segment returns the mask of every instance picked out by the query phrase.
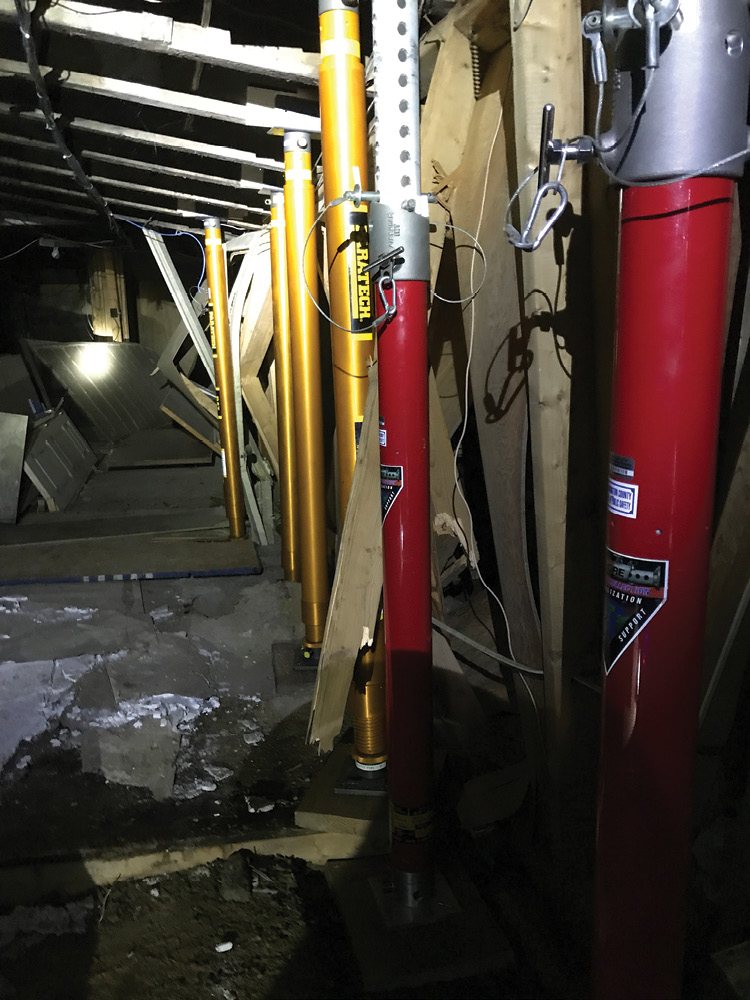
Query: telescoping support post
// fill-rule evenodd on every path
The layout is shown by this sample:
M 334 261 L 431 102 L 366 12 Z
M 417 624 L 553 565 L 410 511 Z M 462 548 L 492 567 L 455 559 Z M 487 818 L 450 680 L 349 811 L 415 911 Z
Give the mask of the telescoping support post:
M 427 314 L 429 287 L 429 229 L 427 197 L 421 194 L 419 131 L 418 29 L 417 0 L 379 0 L 373 7 L 373 53 L 375 88 L 375 149 L 377 201 L 371 205 L 371 265 L 379 315 L 387 317 L 379 335 L 379 386 L 388 734 L 389 790 L 391 817 L 391 859 L 398 893 L 406 906 L 416 906 L 432 891 L 432 737 L 429 468 Z
M 318 287 L 315 240 L 310 235 L 315 218 L 314 190 L 312 180 L 311 142 L 309 134 L 297 131 L 284 133 L 285 182 L 284 194 L 294 405 L 295 445 L 296 449 L 301 571 L 302 617 L 305 628 L 303 651 L 311 660 L 317 657 L 322 642 L 329 596 L 326 539 L 320 350 L 318 313 L 308 291 L 317 302 Z
M 293 378 L 292 369 L 288 288 L 284 196 L 282 192 L 275 192 L 270 197 L 270 234 L 274 335 L 274 349 L 279 450 L 279 476 L 282 565 L 286 580 L 299 582 L 300 578 L 299 533 L 296 454 L 294 424 Z
M 605 163 L 627 185 L 623 197 L 610 466 L 602 740 L 597 827 L 595 981 L 596 1000 L 680 997 L 681 989 L 691 825 L 692 788 L 712 517 L 733 181 L 741 173 L 745 156 L 750 39 L 747 4 L 739 0 L 697 0 L 689 4 L 647 2 L 646 33 L 652 44 L 618 48 L 620 83 L 614 99 L 612 132 L 600 137 Z M 643 29 L 612 10 L 627 27 L 604 23 L 604 34 Z M 646 52 L 646 67 L 627 61 Z M 631 120 L 640 101 L 642 111 L 634 129 Z M 631 127 L 628 145 L 615 140 Z
M 343 524 L 351 488 L 368 386 L 368 367 L 375 357 L 375 337 L 369 273 L 369 243 L 367 202 L 346 202 L 328 207 L 326 225 L 334 393 L 336 417 L 339 499 L 339 524 Z M 324 193 L 326 203 L 336 202 L 345 192 L 368 188 L 367 128 L 365 102 L 364 70 L 360 55 L 359 0 L 319 0 L 321 59 L 319 82 Z M 370 779 L 367 784 L 385 791 L 382 775 L 386 766 L 385 699 L 385 647 L 383 627 L 378 627 L 373 645 L 360 652 L 347 707 L 354 718 L 354 766 L 360 779 Z M 360 791 L 362 781 L 353 782 Z M 352 783 L 345 779 L 342 788 Z
M 206 270 L 209 292 L 208 308 L 211 340 L 214 364 L 223 476 L 224 496 L 231 538 L 237 539 L 246 537 L 245 516 L 241 476 L 239 434 L 235 414 L 235 398 L 229 325 L 227 272 L 226 257 L 219 220 L 215 218 L 209 218 L 204 221 L 205 236 Z

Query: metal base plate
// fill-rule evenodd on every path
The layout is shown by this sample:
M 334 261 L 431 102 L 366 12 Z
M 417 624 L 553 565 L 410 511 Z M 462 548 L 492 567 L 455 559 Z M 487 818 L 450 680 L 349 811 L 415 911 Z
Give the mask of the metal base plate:
M 334 787 L 334 792 L 338 795 L 362 795 L 385 796 L 387 792 L 387 767 L 376 771 L 364 771 L 357 766 L 353 758 L 349 756 L 343 766 L 339 778 Z
M 495 973 L 512 964 L 513 958 L 508 941 L 493 919 L 474 886 L 456 865 L 445 866 L 436 878 L 435 899 L 441 903 L 431 905 L 430 919 L 411 918 L 409 923 L 398 923 L 378 888 L 373 891 L 373 884 L 382 886 L 391 875 L 389 860 L 382 858 L 364 858 L 348 861 L 331 861 L 325 867 L 325 877 L 342 913 L 360 969 L 366 991 L 372 993 Z

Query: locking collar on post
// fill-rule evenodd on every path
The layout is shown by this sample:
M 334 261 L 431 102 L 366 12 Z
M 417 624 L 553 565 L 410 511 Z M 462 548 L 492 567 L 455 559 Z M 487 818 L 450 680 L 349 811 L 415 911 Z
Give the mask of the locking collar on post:
M 626 6 L 617 6 L 616 0 L 605 0 L 602 10 L 593 10 L 582 19 L 582 33 L 591 45 L 591 71 L 600 92 L 595 133 L 565 142 L 552 138 L 554 107 L 547 104 L 543 110 L 539 166 L 522 183 L 507 206 L 505 232 L 512 245 L 528 252 L 536 249 L 566 209 L 568 195 L 561 180 L 566 160 L 583 163 L 596 159 L 613 181 L 625 185 L 659 184 L 699 176 L 740 177 L 749 152 L 746 120 L 735 111 L 746 104 L 750 80 L 750 17 L 746 0 L 696 0 L 684 6 L 680 0 L 627 0 Z M 511 210 L 520 193 L 538 172 L 538 188 L 528 217 L 519 229 L 510 223 Z M 613 73 L 611 129 L 601 135 L 599 128 L 608 74 L 607 49 L 612 53 Z M 558 204 L 535 234 L 534 227 L 547 194 L 558 196 Z M 549 164 L 559 167 L 555 180 L 549 178 Z

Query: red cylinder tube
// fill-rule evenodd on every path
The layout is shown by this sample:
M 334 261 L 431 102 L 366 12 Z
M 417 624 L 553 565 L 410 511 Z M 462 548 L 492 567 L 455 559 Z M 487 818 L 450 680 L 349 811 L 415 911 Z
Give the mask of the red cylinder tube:
M 383 326 L 378 345 L 382 517 L 383 521 L 384 594 L 389 780 L 392 840 L 391 859 L 394 869 L 411 874 L 429 870 L 432 821 L 432 737 L 430 552 L 429 433 L 428 422 L 427 283 L 413 280 L 396 281 L 396 316 Z
M 680 997 L 689 863 L 693 772 L 713 502 L 733 182 L 722 178 L 698 178 L 662 186 L 626 189 L 623 196 L 619 296 L 611 439 L 604 689 L 597 836 L 594 992 L 598 1000 Z

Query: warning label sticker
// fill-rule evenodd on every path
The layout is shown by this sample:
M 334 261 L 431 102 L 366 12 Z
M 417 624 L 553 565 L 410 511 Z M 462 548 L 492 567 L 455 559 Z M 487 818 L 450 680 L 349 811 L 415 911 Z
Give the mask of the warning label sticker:
M 668 561 L 643 559 L 607 550 L 607 591 L 604 636 L 604 657 L 605 671 L 609 672 L 622 654 L 653 618 L 666 601 L 668 580 Z
M 382 518 L 383 522 L 396 499 L 403 488 L 403 466 L 389 465 L 381 465 L 381 500 Z
M 638 485 L 622 483 L 609 478 L 609 493 L 608 508 L 611 513 L 630 518 L 636 518 L 638 502 Z

